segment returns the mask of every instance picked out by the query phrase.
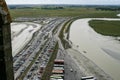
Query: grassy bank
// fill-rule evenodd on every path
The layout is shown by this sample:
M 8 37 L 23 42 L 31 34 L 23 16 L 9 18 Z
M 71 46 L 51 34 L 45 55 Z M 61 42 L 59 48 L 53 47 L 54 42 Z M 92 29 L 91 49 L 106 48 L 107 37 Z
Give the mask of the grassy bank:
M 120 12 L 112 11 L 103 11 L 97 10 L 93 8 L 66 8 L 58 10 L 54 10 L 44 9 L 34 9 L 30 8 L 32 9 L 28 9 L 24 8 L 26 9 L 22 8 L 24 9 L 10 9 L 10 13 L 13 19 L 19 17 L 38 17 L 42 16 L 49 17 L 57 17 L 55 16 L 62 17 L 73 17 L 80 16 L 82 18 L 86 18 L 87 17 L 91 18 L 96 17 L 118 17 L 115 15 L 119 13 Z
M 120 21 L 111 21 L 97 20 L 91 20 L 93 21 L 89 21 L 90 26 L 97 32 L 103 35 L 112 36 L 120 36 Z
M 67 47 L 70 47 L 68 43 L 64 38 L 64 33 L 66 33 L 70 30 L 68 30 L 68 25 L 69 27 L 72 22 L 73 20 L 74 19 L 67 21 L 63 26 L 60 32 L 59 37 L 60 38 L 64 48 L 67 49 Z
M 81 17 L 75 17 L 71 19 L 66 22 L 63 26 L 60 32 L 59 37 L 60 38 L 64 48 L 66 49 L 72 47 L 68 44 L 70 43 L 66 40 L 67 39 L 69 40 L 69 35 L 71 24 L 76 20 L 80 18 Z M 64 38 L 65 38 L 64 34 L 67 34 L 66 38 L 65 40 Z

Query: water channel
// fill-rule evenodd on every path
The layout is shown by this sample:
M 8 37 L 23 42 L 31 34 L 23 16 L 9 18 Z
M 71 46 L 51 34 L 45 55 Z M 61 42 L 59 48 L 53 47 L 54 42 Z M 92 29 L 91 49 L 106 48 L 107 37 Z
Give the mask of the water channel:
M 115 80 L 119 80 L 120 78 L 120 70 L 119 72 L 120 64 L 120 40 L 119 42 L 120 37 L 105 36 L 97 33 L 90 27 L 88 22 L 91 20 L 119 20 L 120 22 L 120 19 L 108 18 L 85 18 L 83 19 L 79 19 L 73 22 L 70 29 L 70 35 L 69 39 L 72 43 L 74 49 L 76 49 L 84 55 L 91 60 L 103 70 L 108 74 Z

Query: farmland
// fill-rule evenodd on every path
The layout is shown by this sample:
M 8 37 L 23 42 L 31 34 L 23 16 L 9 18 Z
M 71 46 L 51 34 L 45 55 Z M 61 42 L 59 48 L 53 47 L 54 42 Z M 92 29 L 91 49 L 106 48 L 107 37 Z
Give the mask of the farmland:
M 117 17 L 116 15 L 120 12 L 118 11 L 114 11 L 106 10 L 108 11 L 102 10 L 98 10 L 93 7 L 81 7 L 77 6 L 79 7 L 60 7 L 60 9 L 56 8 L 58 9 L 52 8 L 45 8 L 37 7 L 33 7 L 27 8 L 29 7 L 25 8 L 27 7 L 20 8 L 10 9 L 10 12 L 13 19 L 20 17 L 31 17 L 29 18 L 34 17 L 72 17 L 87 18 L 99 18 L 97 17 L 105 18 L 103 17 L 112 18 L 117 18 Z
M 111 21 L 97 20 L 93 20 L 89 22 L 90 26 L 97 32 L 104 35 L 111 36 L 120 36 L 120 21 Z

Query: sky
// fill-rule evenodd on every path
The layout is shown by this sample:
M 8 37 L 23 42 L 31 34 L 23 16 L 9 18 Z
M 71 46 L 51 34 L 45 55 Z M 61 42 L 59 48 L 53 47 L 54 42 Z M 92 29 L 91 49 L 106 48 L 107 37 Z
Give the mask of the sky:
M 120 5 L 120 0 L 6 0 L 7 4 L 82 4 L 80 5 L 88 4 L 93 5 L 91 4 L 102 5 Z

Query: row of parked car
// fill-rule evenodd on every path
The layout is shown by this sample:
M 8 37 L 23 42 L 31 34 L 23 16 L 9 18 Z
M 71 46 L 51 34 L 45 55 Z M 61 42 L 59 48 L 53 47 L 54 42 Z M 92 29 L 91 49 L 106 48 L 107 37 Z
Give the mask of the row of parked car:
M 25 80 L 41 80 L 42 75 L 46 66 L 53 51 L 53 49 L 56 43 L 56 41 L 55 41 L 51 38 L 50 37 L 49 41 L 47 41 L 41 52 L 37 58 L 35 62 L 32 66 L 31 68 L 28 72 L 24 79 Z
M 55 59 L 54 62 L 53 70 L 52 71 L 52 75 L 50 76 L 50 80 L 64 80 L 64 60 L 59 59 Z

